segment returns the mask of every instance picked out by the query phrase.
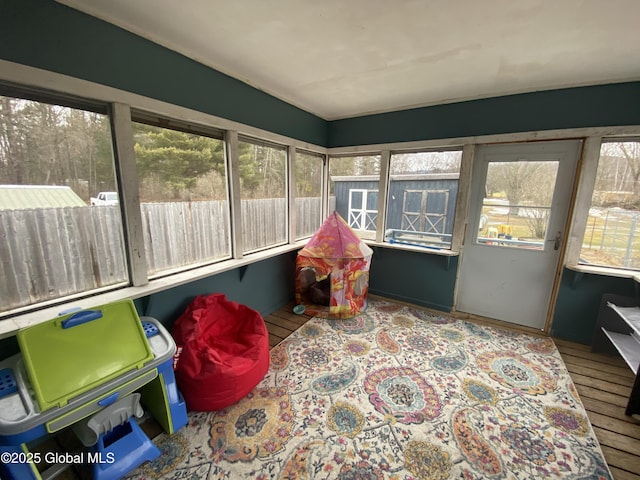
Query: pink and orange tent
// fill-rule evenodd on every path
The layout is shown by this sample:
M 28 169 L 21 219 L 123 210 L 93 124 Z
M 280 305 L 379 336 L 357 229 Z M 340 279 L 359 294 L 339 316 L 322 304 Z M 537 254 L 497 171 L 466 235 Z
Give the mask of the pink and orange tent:
M 365 310 L 372 250 L 357 236 L 342 217 L 334 211 L 312 237 L 303 249 L 299 251 L 296 262 L 296 302 L 305 306 L 305 311 L 311 315 L 333 318 L 350 318 Z

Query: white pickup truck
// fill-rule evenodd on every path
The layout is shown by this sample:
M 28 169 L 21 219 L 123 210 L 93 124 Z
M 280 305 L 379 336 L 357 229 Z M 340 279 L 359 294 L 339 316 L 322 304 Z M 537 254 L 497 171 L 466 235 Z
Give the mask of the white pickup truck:
M 96 206 L 115 205 L 119 203 L 117 192 L 101 192 L 95 197 L 90 197 L 90 206 Z

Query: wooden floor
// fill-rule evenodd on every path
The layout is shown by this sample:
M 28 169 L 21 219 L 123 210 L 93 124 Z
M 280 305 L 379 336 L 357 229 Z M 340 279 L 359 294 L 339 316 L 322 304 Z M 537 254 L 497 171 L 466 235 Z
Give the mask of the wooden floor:
M 591 353 L 590 347 L 557 339 L 554 339 L 581 398 L 615 480 L 640 479 L 640 422 L 624 414 L 628 398 L 634 378 L 632 372 L 620 357 Z
M 640 422 L 623 414 L 634 377 L 631 371 L 619 357 L 591 353 L 588 346 L 556 339 L 554 339 L 579 393 L 613 476 L 617 480 L 640 479 Z M 276 345 L 307 321 L 310 316 L 293 314 L 291 304 L 265 318 L 269 333 L 270 347 Z

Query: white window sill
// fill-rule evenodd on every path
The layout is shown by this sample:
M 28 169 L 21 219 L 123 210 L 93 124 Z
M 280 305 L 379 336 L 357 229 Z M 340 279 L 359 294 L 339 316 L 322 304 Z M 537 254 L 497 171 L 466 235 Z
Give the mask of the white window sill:
M 565 265 L 566 268 L 570 270 L 582 273 L 586 273 L 622 278 L 630 278 L 640 283 L 640 272 L 636 270 L 630 270 L 611 267 L 596 266 L 579 264 L 577 265 Z
M 379 242 L 364 239 L 364 241 L 367 245 L 372 246 L 400 250 L 424 253 L 429 254 L 452 257 L 455 256 L 459 256 L 459 252 L 433 246 L 417 246 L 399 243 Z
M 145 285 L 136 287 L 130 286 L 100 292 L 90 296 L 81 298 L 82 294 L 59 301 L 44 303 L 3 313 L 0 317 L 0 339 L 15 335 L 18 330 L 34 325 L 48 321 L 58 316 L 60 312 L 76 307 L 84 309 L 106 304 L 121 300 L 139 298 L 204 278 L 286 253 L 300 249 L 305 246 L 307 239 L 299 242 L 276 247 L 245 255 L 243 258 L 226 260 L 213 264 L 151 280 Z

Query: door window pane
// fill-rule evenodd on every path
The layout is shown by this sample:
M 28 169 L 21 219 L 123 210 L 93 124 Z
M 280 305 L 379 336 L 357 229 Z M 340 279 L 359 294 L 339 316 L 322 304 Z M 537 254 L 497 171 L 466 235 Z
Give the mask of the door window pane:
M 609 141 L 602 144 L 594 189 L 580 259 L 581 263 L 621 268 L 640 269 L 640 141 Z
M 296 240 L 310 236 L 319 228 L 323 221 L 322 214 L 322 200 L 321 196 L 322 190 L 323 156 L 321 155 L 297 151 L 296 154 L 296 177 L 295 181 L 296 195 L 295 206 L 296 204 Z
M 543 250 L 552 202 L 558 168 L 558 161 L 518 161 L 514 162 L 489 162 L 485 187 L 485 195 L 482 206 L 482 212 L 477 229 L 477 242 L 488 245 Z
M 376 232 L 378 192 L 380 169 L 380 156 L 375 154 L 370 156 L 348 157 L 334 157 L 330 159 L 330 210 L 336 210 L 362 239 L 375 239 Z
M 124 251 L 122 226 L 114 172 L 109 118 L 104 114 L 47 103 L 3 96 L 0 101 L 0 294 L 2 311 L 128 282 Z
M 151 276 L 177 269 L 182 269 L 230 257 L 230 220 L 223 140 L 217 138 L 134 122 L 135 155 L 139 178 L 139 194 L 148 271 Z
M 286 188 L 287 184 L 286 153 L 285 148 L 252 140 L 245 139 L 239 142 L 239 159 L 242 227 L 244 254 L 287 242 L 288 214 Z
M 404 153 L 396 153 L 391 156 L 385 240 L 391 243 L 409 244 L 419 246 L 436 246 L 442 248 L 450 248 L 452 235 L 462 153 L 459 149 L 451 151 L 439 151 Z

